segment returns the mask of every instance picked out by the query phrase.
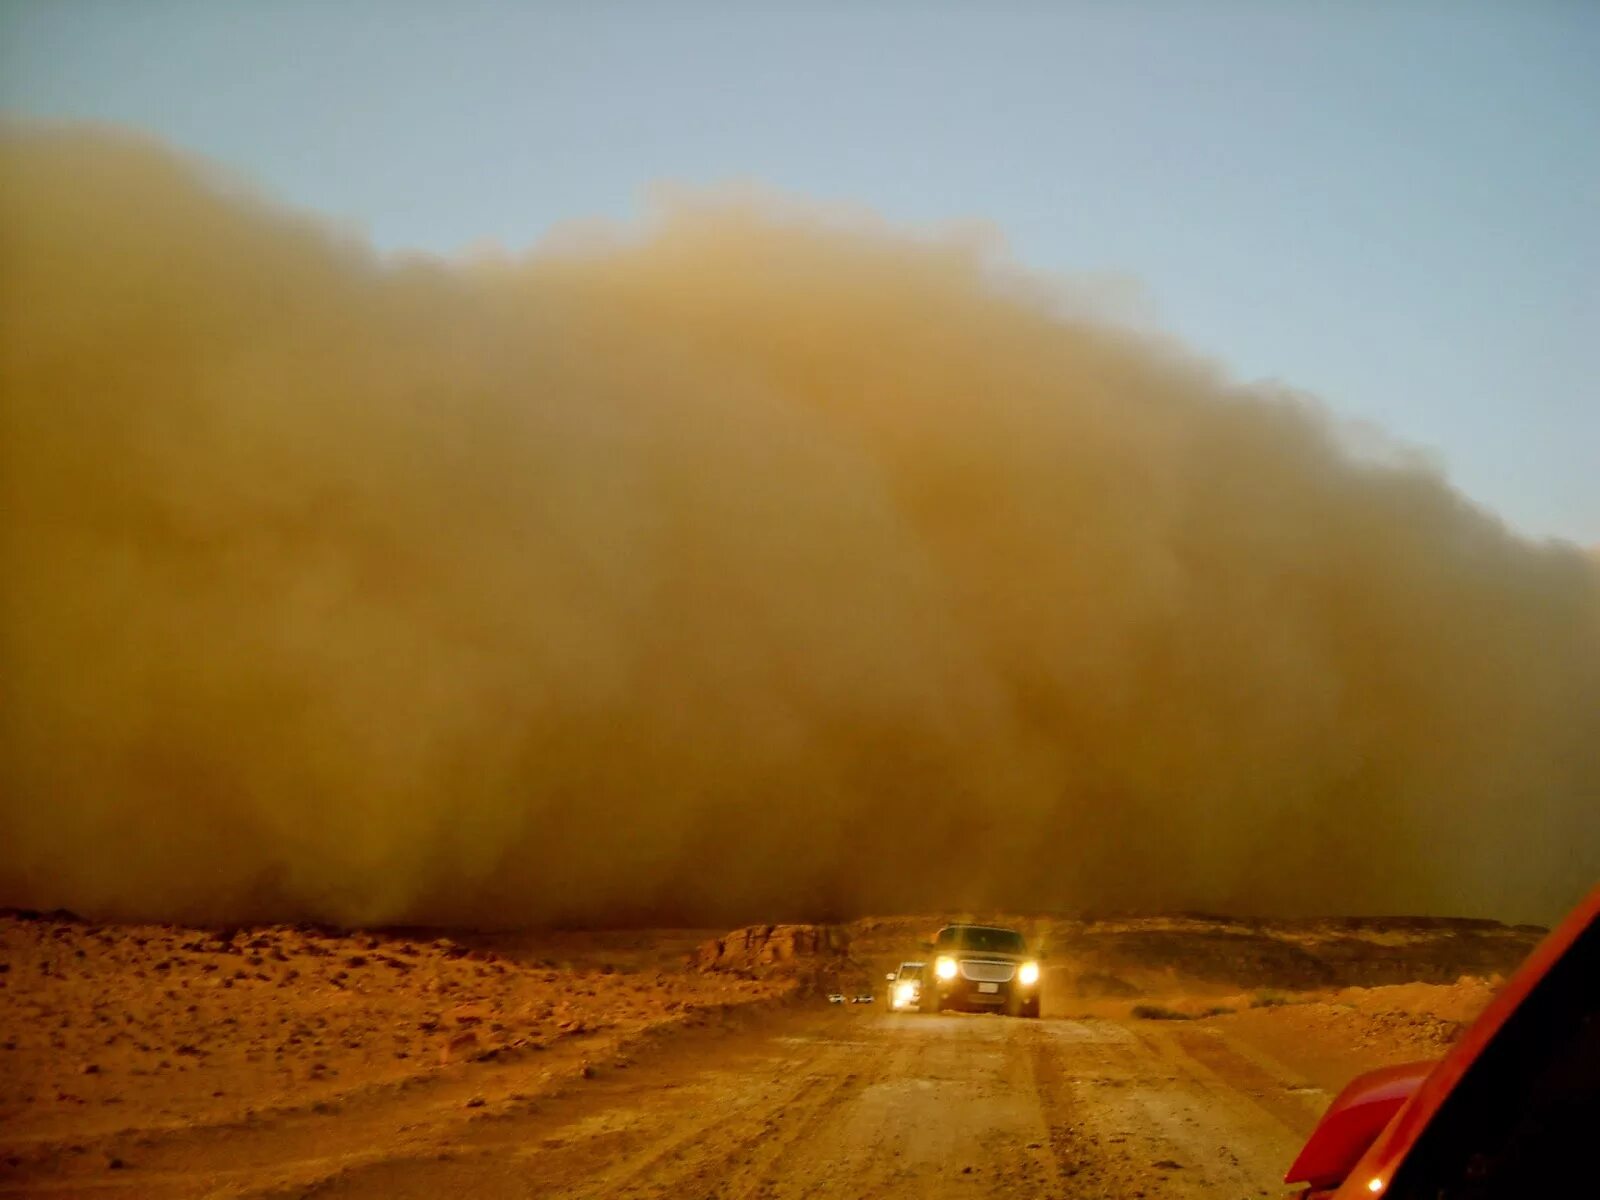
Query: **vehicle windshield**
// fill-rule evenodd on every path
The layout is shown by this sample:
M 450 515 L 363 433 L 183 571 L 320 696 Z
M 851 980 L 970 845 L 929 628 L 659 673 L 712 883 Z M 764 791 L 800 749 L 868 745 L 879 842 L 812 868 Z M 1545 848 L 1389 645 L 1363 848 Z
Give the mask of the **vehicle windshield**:
M 948 928 L 940 932 L 939 943 L 943 946 L 955 946 L 964 950 L 980 952 L 1019 954 L 1025 953 L 1025 942 L 1021 934 L 1013 930 L 985 927 L 965 926 Z
M 1448 1096 L 1395 1175 L 1388 1193 L 1399 1200 L 1498 1200 L 1505 1197 L 1560 1196 L 1565 1183 L 1583 1177 L 1591 1150 L 1588 1138 L 1600 1118 L 1600 924 L 1599 919 L 1586 930 L 1515 1011 Z

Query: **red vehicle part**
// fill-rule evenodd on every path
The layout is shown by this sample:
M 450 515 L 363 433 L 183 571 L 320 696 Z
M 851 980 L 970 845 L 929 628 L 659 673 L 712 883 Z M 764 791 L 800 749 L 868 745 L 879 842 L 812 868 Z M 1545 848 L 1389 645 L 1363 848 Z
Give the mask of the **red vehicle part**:
M 1335 1097 L 1285 1176 L 1286 1183 L 1303 1182 L 1314 1192 L 1334 1188 L 1344 1181 L 1382 1130 L 1438 1064 L 1434 1059 L 1379 1069 L 1356 1077 Z
M 1546 1028 L 1554 1011 L 1574 1034 L 1570 1046 L 1560 1046 L 1549 1060 L 1555 1072 L 1570 1067 L 1558 1082 L 1575 1100 L 1581 1129 L 1593 1109 L 1597 1096 L 1595 987 L 1600 975 L 1595 969 L 1600 946 L 1600 887 L 1596 887 L 1535 949 L 1442 1060 L 1422 1077 L 1361 1155 L 1329 1196 L 1333 1200 L 1366 1200 L 1388 1193 L 1397 1176 L 1418 1165 L 1407 1161 L 1465 1079 L 1471 1093 L 1473 1068 L 1486 1058 L 1498 1070 L 1521 1053 L 1530 1032 Z M 1368 1123 L 1354 1114 L 1365 1106 L 1378 1116 L 1384 1084 L 1365 1086 L 1354 1096 L 1359 1079 L 1339 1095 L 1288 1174 L 1285 1182 L 1312 1182 L 1307 1170 L 1314 1170 L 1321 1186 L 1332 1186 L 1335 1160 L 1350 1158 L 1359 1127 Z M 1555 1142 L 1569 1155 L 1589 1153 L 1569 1136 Z M 1514 1019 L 1532 995 L 1536 1001 L 1519 1021 Z M 1386 1082 L 1388 1087 L 1403 1087 L 1399 1076 Z M 1335 1119 L 1342 1102 L 1350 1115 Z M 1540 988 L 1550 976 L 1557 986 Z M 1502 1194 L 1478 1188 L 1483 1194 Z

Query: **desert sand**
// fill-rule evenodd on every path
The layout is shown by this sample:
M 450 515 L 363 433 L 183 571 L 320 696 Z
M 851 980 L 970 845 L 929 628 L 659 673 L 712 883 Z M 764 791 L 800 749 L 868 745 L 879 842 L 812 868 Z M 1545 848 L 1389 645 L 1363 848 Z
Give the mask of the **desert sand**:
M 68 915 L 10 912 L 0 925 L 0 1193 L 165 1196 L 346 1195 L 785 1195 L 918 1178 L 935 1194 L 952 1178 L 968 1196 L 1026 1185 L 1039 1195 L 1230 1195 L 1248 1181 L 1268 1189 L 1334 1090 L 1360 1069 L 1439 1055 L 1538 938 L 1538 930 L 1478 921 L 1247 921 L 1210 917 L 994 917 L 1023 927 L 1046 952 L 1045 1020 L 883 1013 L 882 976 L 944 920 L 939 914 L 859 920 L 846 926 L 519 934 L 269 926 L 223 929 L 93 924 Z M 830 991 L 880 993 L 875 1005 L 828 1005 Z M 855 1154 L 862 1170 L 840 1176 L 827 1163 Z

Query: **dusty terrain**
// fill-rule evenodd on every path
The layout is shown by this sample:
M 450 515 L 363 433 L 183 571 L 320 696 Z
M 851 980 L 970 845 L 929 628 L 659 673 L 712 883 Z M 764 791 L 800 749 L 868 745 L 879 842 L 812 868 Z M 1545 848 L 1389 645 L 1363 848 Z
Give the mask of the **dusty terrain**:
M 1368 921 L 1245 922 L 1214 918 L 1014 918 L 1046 950 L 1045 1020 L 883 1012 L 882 975 L 940 923 L 939 916 L 869 919 L 840 928 L 487 935 L 394 930 L 352 934 L 295 926 L 223 930 L 91 925 L 63 915 L 9 914 L 0 924 L 0 1193 L 57 1196 L 872 1196 L 908 1185 L 917 1195 L 1276 1196 L 1282 1171 L 1330 1095 L 1359 1069 L 1438 1055 L 1539 936 L 1486 922 Z M 877 1004 L 828 1006 L 826 992 L 871 990 Z

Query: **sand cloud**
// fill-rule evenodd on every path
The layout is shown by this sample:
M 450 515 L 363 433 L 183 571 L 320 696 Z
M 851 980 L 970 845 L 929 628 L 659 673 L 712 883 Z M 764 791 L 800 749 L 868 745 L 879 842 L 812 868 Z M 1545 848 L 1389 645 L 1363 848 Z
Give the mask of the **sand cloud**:
M 145 140 L 122 133 L 10 128 L 0 160 L 0 901 L 118 916 L 469 922 L 721 921 L 951 906 L 1180 906 L 1272 911 L 1414 910 L 1551 918 L 1600 874 L 1600 568 L 1579 547 L 1521 540 L 1410 458 L 1357 453 L 1308 398 L 1239 383 L 1181 347 L 1096 320 L 1059 286 L 1029 278 L 981 238 L 916 236 L 787 201 L 715 194 L 676 196 L 639 227 L 562 236 L 526 255 L 394 261 Z

